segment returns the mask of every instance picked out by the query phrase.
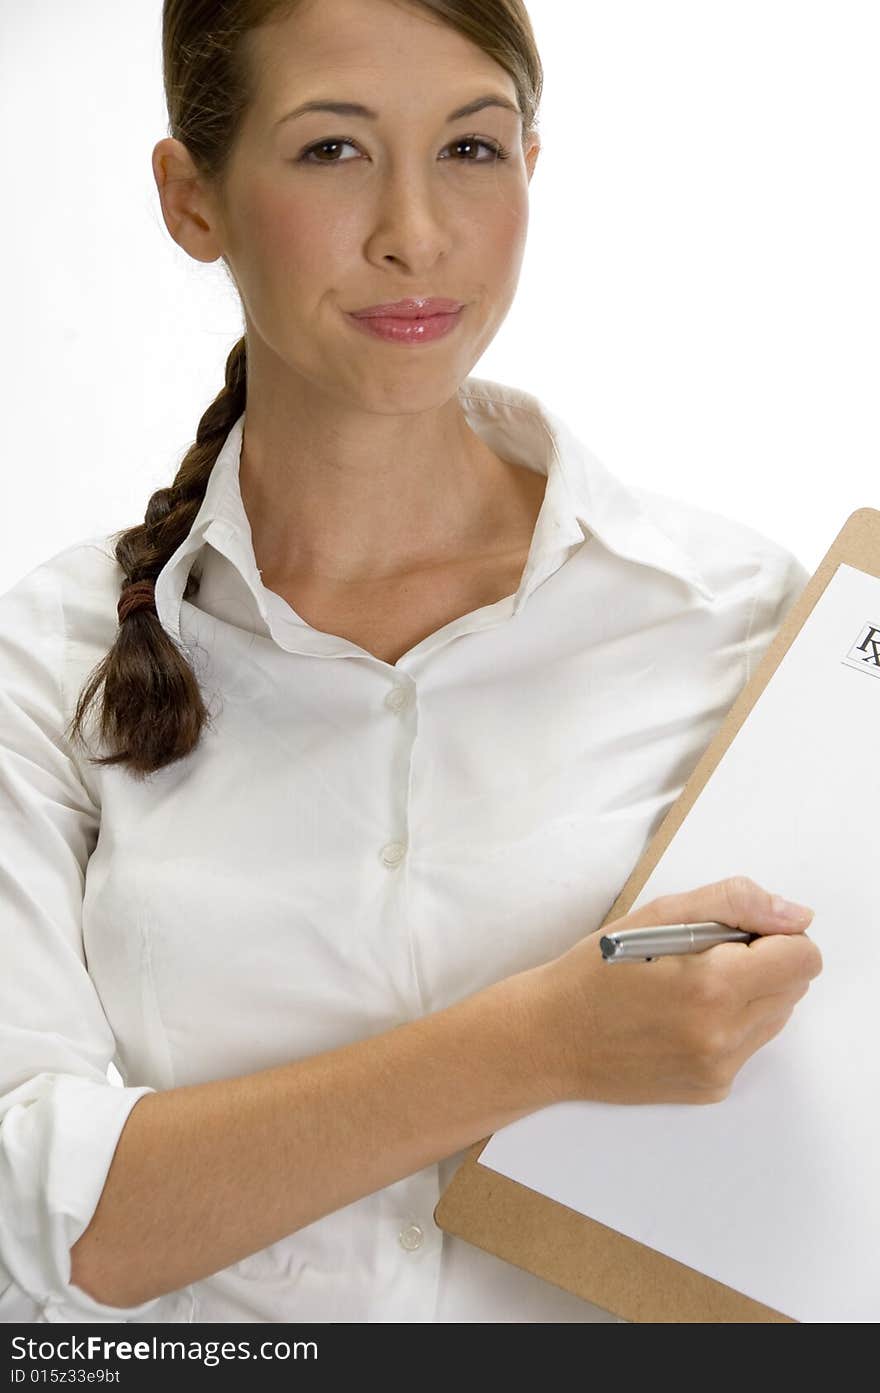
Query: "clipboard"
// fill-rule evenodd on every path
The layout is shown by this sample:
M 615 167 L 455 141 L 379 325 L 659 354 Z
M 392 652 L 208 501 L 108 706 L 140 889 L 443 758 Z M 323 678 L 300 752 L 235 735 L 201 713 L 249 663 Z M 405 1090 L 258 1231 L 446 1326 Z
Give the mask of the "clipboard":
M 477 1162 L 490 1137 L 474 1143 L 433 1210 L 437 1227 L 632 1322 L 721 1323 L 799 1323 L 792 1318 Z M 880 511 L 865 507 L 852 512 L 782 624 L 751 677 L 738 696 L 611 907 L 600 928 L 627 914 L 841 563 L 880 579 Z

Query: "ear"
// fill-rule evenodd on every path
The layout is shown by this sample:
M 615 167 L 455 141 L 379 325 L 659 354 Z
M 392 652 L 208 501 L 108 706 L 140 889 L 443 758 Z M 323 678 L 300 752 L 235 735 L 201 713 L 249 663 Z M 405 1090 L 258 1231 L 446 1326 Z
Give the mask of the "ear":
M 528 180 L 531 181 L 537 159 L 540 152 L 540 141 L 537 135 L 534 135 L 525 153 L 525 158 Z
M 155 146 L 152 156 L 152 167 L 159 194 L 164 221 L 172 238 L 194 259 L 204 262 L 215 262 L 223 252 L 218 237 L 218 220 L 214 201 L 204 187 L 185 144 L 175 139 L 165 138 Z

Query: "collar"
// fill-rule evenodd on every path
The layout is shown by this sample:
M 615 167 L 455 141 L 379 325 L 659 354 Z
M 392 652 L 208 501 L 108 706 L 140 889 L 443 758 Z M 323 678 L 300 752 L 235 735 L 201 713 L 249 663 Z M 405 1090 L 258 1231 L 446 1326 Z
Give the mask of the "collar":
M 694 562 L 648 515 L 632 490 L 614 476 L 555 413 L 524 389 L 470 376 L 457 391 L 467 423 L 498 456 L 547 474 L 546 491 L 513 610 L 516 614 L 532 592 L 592 534 L 616 556 L 675 575 L 711 601 L 717 598 Z M 166 630 L 179 641 L 181 603 L 189 571 L 207 542 L 213 544 L 239 571 L 255 597 L 268 634 L 271 629 L 264 591 L 255 558 L 251 529 L 239 489 L 239 468 L 245 420 L 244 412 L 231 429 L 213 467 L 202 504 L 189 533 L 158 574 L 155 591 L 157 613 Z

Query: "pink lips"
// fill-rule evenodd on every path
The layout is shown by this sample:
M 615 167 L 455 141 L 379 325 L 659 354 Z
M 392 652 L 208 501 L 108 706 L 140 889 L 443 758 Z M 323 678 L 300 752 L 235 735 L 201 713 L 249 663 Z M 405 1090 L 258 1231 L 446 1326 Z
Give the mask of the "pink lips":
M 385 305 L 374 305 L 363 311 L 351 312 L 347 315 L 362 331 L 389 342 L 412 344 L 435 341 L 452 332 L 459 322 L 465 306 L 455 300 L 432 298 L 428 299 L 409 299 Z

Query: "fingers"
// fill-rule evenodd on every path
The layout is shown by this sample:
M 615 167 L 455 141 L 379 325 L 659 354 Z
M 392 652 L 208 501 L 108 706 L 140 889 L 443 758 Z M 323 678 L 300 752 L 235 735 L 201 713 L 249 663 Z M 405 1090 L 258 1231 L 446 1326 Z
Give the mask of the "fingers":
M 802 934 L 770 935 L 756 939 L 750 944 L 721 944 L 689 959 L 698 966 L 689 970 L 701 971 L 725 986 L 732 997 L 731 1004 L 742 1010 L 748 1003 L 782 992 L 792 991 L 819 975 L 823 964 L 821 952 L 813 940 Z
M 812 981 L 822 971 L 823 963 L 821 952 L 813 940 L 802 934 L 792 934 L 784 936 L 767 936 L 756 940 L 748 946 L 742 980 L 747 1002 L 755 1001 L 774 993 L 792 989 L 799 980 Z M 726 948 L 735 945 L 719 945 Z
M 775 993 L 793 990 L 817 976 L 822 970 L 822 956 L 817 946 L 805 933 L 814 913 L 807 907 L 793 919 L 778 914 L 778 897 L 746 876 L 735 876 L 686 892 L 661 896 L 623 917 L 617 924 L 628 927 L 645 927 L 662 923 L 687 923 L 711 919 L 761 935 L 750 944 L 721 944 L 701 954 L 692 955 L 686 966 L 683 960 L 678 971 L 697 974 L 705 978 L 704 988 L 710 999 L 726 1000 L 735 1010 Z
M 767 935 L 783 933 L 803 932 L 812 920 L 814 911 L 802 905 L 802 912 L 793 918 L 778 913 L 779 897 L 746 876 L 733 876 L 691 891 L 660 896 L 625 917 L 629 927 L 648 927 L 654 924 L 687 923 L 713 919 L 728 925 Z

